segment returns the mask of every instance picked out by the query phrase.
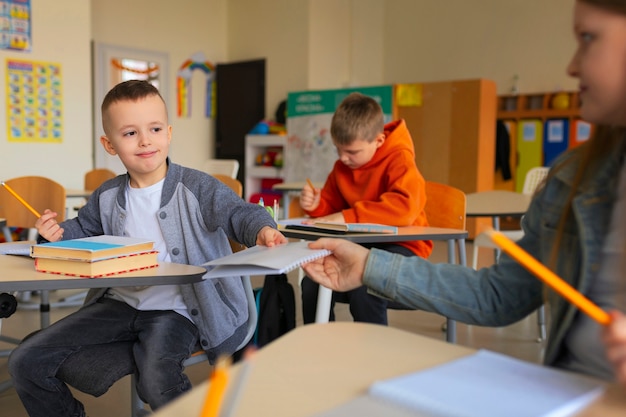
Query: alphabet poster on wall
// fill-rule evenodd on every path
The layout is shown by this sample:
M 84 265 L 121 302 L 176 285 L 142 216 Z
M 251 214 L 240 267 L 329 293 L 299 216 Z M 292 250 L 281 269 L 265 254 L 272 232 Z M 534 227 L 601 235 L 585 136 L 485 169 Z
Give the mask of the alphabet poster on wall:
M 284 159 L 285 163 L 285 182 L 299 182 L 304 181 L 308 178 L 315 182 L 324 182 L 337 159 L 337 153 L 330 135 L 330 128 L 332 117 L 336 108 L 346 96 L 353 92 L 358 92 L 372 97 L 381 105 L 385 118 L 385 122 L 390 121 L 392 112 L 392 102 L 393 86 L 377 86 L 346 89 L 324 90 L 318 90 L 288 93 L 287 132 L 288 136 Z
M 7 59 L 6 74 L 6 82 L 7 136 L 9 141 L 16 142 L 61 142 L 63 135 L 62 88 L 61 65 L 54 63 Z
M 0 49 L 5 49 L 23 51 L 31 51 L 31 9 L 30 0 L 4 0 L 0 2 Z

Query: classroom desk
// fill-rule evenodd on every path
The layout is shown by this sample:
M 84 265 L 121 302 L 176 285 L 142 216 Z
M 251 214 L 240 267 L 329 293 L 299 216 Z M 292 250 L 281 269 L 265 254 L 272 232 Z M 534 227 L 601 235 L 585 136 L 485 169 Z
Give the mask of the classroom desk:
M 34 269 L 34 259 L 24 256 L 0 255 L 0 292 L 47 290 L 76 289 L 132 286 L 185 284 L 199 282 L 206 271 L 203 267 L 172 263 L 160 262 L 158 267 L 98 278 L 84 278 L 38 272 Z M 42 303 L 41 320 L 42 328 L 50 324 L 49 311 L 44 311 L 45 307 Z M 0 393 L 11 386 L 11 381 L 0 382 Z
M 501 190 L 493 190 L 471 193 L 466 195 L 466 217 L 491 217 L 494 230 L 500 230 L 500 217 L 512 217 L 521 218 L 526 212 L 532 199 L 531 195 L 511 191 Z M 500 249 L 495 247 L 494 252 L 495 260 L 499 259 L 500 253 Z
M 66 198 L 88 198 L 93 192 L 93 190 L 76 189 L 72 189 L 66 188 Z
M 272 190 L 283 192 L 283 196 L 284 218 L 287 219 L 289 218 L 289 209 L 291 200 L 290 195 L 292 193 L 299 193 L 303 189 L 306 182 L 302 181 L 303 182 L 288 182 L 278 183 L 272 186 Z M 325 183 L 313 182 L 313 185 L 317 188 L 322 188 Z
M 466 194 L 466 217 L 491 217 L 493 222 L 494 229 L 499 230 L 500 228 L 499 218 L 508 216 L 513 217 L 520 217 L 524 215 L 528 208 L 532 199 L 531 195 L 502 190 L 495 190 L 491 191 L 485 191 Z
M 250 363 L 249 374 L 238 404 L 230 417 L 272 416 L 277 417 L 310 417 L 337 407 L 363 394 L 374 381 L 393 377 L 438 365 L 474 353 L 473 349 L 448 343 L 390 327 L 363 323 L 345 322 L 300 326 L 256 352 Z M 199 416 L 209 384 L 204 382 L 155 413 L 153 417 Z M 623 416 L 626 408 L 626 396 L 616 384 L 577 417 L 589 417 L 593 416 L 612 417 Z M 233 367 L 233 381 L 242 367 L 240 363 Z M 394 417 L 384 412 L 385 417 Z
M 416 240 L 448 241 L 448 263 L 456 263 L 454 244 L 455 240 L 458 242 L 459 260 L 460 265 L 466 265 L 465 238 L 469 235 L 467 231 L 463 230 L 417 226 L 398 227 L 398 234 L 353 233 L 340 235 L 314 231 L 292 230 L 280 227 L 281 232 L 287 237 L 308 240 L 315 240 L 322 237 L 341 238 L 360 244 L 387 243 Z M 319 289 L 316 313 L 316 323 L 325 323 L 329 321 L 332 293 L 330 289 L 320 286 Z M 446 339 L 453 344 L 456 340 L 456 322 L 447 318 Z M 294 222 L 293 218 L 286 223 Z

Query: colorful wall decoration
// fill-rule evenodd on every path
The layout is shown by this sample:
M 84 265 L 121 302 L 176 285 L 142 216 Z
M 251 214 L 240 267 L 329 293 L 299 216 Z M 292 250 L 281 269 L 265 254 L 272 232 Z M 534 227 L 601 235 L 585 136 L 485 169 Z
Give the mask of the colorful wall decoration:
M 204 54 L 198 52 L 189 59 L 184 62 L 180 68 L 177 75 L 177 115 L 180 117 L 191 117 L 191 97 L 190 84 L 193 70 L 202 70 L 206 75 L 206 89 L 205 112 L 206 117 L 213 117 L 213 93 L 214 65 L 205 60 Z
M 23 51 L 31 51 L 31 9 L 30 0 L 5 0 L 0 2 L 0 49 L 5 49 Z
M 63 137 L 62 86 L 61 64 L 11 59 L 6 59 L 7 136 L 9 141 L 16 142 L 61 142 Z

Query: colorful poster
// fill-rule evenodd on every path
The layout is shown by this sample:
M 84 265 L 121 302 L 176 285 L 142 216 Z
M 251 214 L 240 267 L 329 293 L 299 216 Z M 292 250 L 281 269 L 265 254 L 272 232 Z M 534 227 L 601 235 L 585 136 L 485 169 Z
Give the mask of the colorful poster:
M 330 135 L 330 126 L 332 117 L 336 108 L 347 95 L 355 91 L 373 97 L 381 105 L 386 122 L 391 121 L 393 86 L 377 86 L 346 89 L 308 91 L 289 93 L 287 105 L 287 132 L 288 136 L 284 159 L 285 182 L 299 182 L 309 178 L 315 182 L 324 182 L 337 159 L 337 153 Z
M 4 0 L 0 2 L 0 48 L 5 49 L 23 51 L 30 51 L 32 46 L 31 29 L 31 9 L 30 0 Z
M 61 64 L 7 59 L 6 79 L 7 93 L 7 136 L 9 141 L 18 142 L 61 142 L 63 135 L 62 88 Z

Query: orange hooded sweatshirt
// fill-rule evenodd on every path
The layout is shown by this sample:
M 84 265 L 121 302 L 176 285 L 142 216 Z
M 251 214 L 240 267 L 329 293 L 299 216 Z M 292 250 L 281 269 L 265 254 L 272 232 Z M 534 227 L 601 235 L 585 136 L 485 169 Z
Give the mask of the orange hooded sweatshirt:
M 398 226 L 429 226 L 424 211 L 426 199 L 424 179 L 416 166 L 413 142 L 404 119 L 385 124 L 384 131 L 386 138 L 382 146 L 377 149 L 372 159 L 360 168 L 352 169 L 337 160 L 322 189 L 320 205 L 314 210 L 306 213 L 313 217 L 320 217 L 342 211 L 346 223 L 377 223 Z M 433 246 L 432 241 L 407 241 L 396 243 L 408 248 L 417 255 L 426 258 L 430 255 Z

